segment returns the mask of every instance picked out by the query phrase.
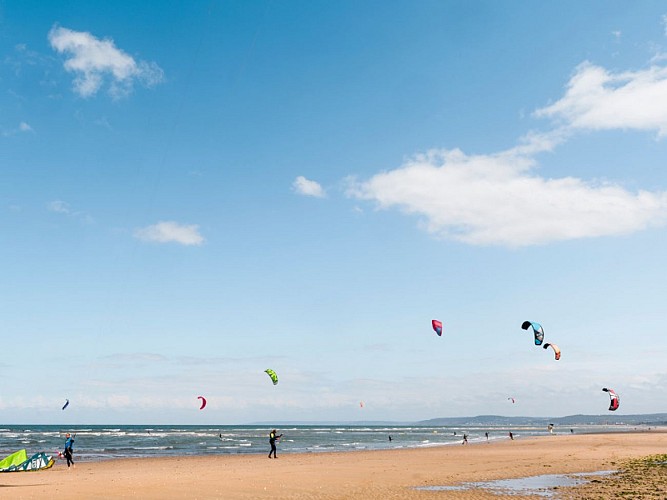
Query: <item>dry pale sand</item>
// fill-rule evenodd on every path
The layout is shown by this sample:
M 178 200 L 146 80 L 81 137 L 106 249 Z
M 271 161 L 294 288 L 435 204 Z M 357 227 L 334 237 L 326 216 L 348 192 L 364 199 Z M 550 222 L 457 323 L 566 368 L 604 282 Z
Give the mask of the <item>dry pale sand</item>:
M 625 460 L 667 452 L 667 430 L 654 430 L 641 432 L 580 435 L 558 435 L 475 444 L 443 446 L 435 448 L 339 453 L 283 454 L 271 461 L 264 455 L 213 456 L 188 458 L 130 459 L 96 462 L 80 462 L 70 471 L 60 459 L 51 470 L 33 472 L 0 474 L 0 498 L 34 498 L 59 497 L 69 499 L 137 498 L 144 499 L 203 499 L 218 498 L 241 499 L 396 499 L 458 498 L 465 499 L 502 498 L 482 489 L 459 491 L 422 491 L 414 487 L 455 485 L 464 482 L 563 473 L 585 472 L 618 469 Z

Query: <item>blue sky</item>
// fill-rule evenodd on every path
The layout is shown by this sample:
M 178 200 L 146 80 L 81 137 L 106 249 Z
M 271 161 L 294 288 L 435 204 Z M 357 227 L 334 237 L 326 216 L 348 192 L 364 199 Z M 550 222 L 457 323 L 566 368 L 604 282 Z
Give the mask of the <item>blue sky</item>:
M 158 9 L 151 3 L 1 1 L 0 6 L 0 330 L 4 338 L 0 411 L 4 423 L 241 423 L 272 420 L 408 420 L 482 414 L 553 416 L 606 413 L 609 398 L 600 388 L 613 387 L 622 398 L 619 414 L 662 412 L 667 395 L 665 308 L 667 193 L 667 10 L 663 2 L 561 2 L 555 3 L 475 1 L 407 2 L 167 2 Z M 519 327 L 524 320 L 538 321 L 563 353 L 558 362 Z M 443 337 L 436 337 L 429 323 L 436 318 L 444 323 Z M 272 367 L 281 379 L 275 387 L 263 371 Z M 198 395 L 207 396 L 208 406 L 200 412 Z

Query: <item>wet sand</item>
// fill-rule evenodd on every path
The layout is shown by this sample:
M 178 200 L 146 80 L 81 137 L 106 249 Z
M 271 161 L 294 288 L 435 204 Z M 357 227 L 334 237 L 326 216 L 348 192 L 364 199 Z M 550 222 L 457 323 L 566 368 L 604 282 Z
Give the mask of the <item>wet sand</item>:
M 603 434 L 561 435 L 429 448 L 334 453 L 280 454 L 278 459 L 268 459 L 265 454 L 253 455 L 127 459 L 98 462 L 78 462 L 75 469 L 68 470 L 63 460 L 58 460 L 52 469 L 34 472 L 0 474 L 0 498 L 39 498 L 61 496 L 70 499 L 138 498 L 145 499 L 371 499 L 412 499 L 441 498 L 480 499 L 503 497 L 479 488 L 456 491 L 424 491 L 416 487 L 437 487 L 472 482 L 542 475 L 617 470 L 628 460 L 667 452 L 667 429 L 649 431 Z M 568 498 L 604 498 L 590 488 L 567 490 Z M 598 477 L 592 486 L 601 485 L 613 478 Z M 515 500 L 523 497 L 512 495 Z

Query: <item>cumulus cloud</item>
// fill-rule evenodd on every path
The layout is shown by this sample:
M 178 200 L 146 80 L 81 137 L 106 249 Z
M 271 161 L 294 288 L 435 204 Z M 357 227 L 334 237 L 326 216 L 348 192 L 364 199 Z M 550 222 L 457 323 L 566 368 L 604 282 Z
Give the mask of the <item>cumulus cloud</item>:
M 47 35 L 52 48 L 58 52 L 67 56 L 64 66 L 66 70 L 75 74 L 73 85 L 76 93 L 85 98 L 95 95 L 102 86 L 105 81 L 109 81 L 109 93 L 115 98 L 120 98 L 130 93 L 136 80 L 146 87 L 151 87 L 161 82 L 164 74 L 161 68 L 154 62 L 138 61 L 115 46 L 113 40 L 108 38 L 101 40 L 86 32 L 78 32 L 62 27 L 54 26 Z
M 298 176 L 294 181 L 292 185 L 293 189 L 298 193 L 302 195 L 307 196 L 322 198 L 326 196 L 325 192 L 321 185 L 315 181 L 309 180 L 302 176 Z
M 625 234 L 652 226 L 661 225 L 667 221 L 667 193 L 640 191 L 634 194 L 615 184 L 589 182 L 573 177 L 549 179 L 533 175 L 532 170 L 536 164 L 531 149 L 519 147 L 499 154 L 470 156 L 459 150 L 434 150 L 410 159 L 398 168 L 378 174 L 364 182 L 351 182 L 348 194 L 355 198 L 374 201 L 380 209 L 396 208 L 406 213 L 421 216 L 426 230 L 438 236 L 476 245 L 496 245 L 516 247 L 580 238 Z
M 350 180 L 347 195 L 358 199 L 374 201 L 379 209 L 396 209 L 419 217 L 428 231 L 438 236 L 477 245 L 525 246 L 572 239 L 625 234 L 667 224 L 667 192 L 642 190 L 632 192 L 617 184 L 571 177 L 553 178 L 541 177 L 535 173 L 537 155 L 555 148 L 582 130 L 630 129 L 657 132 L 658 138 L 667 135 L 667 68 L 664 64 L 665 57 L 655 57 L 648 68 L 636 71 L 614 72 L 588 62 L 579 65 L 568 83 L 563 97 L 552 104 L 535 111 L 534 116 L 553 119 L 556 124 L 551 131 L 527 134 L 516 147 L 496 154 L 468 155 L 460 150 L 435 150 L 413 157 L 397 168 L 377 174 L 365 181 Z
M 667 135 L 667 67 L 655 65 L 643 70 L 614 73 L 587 61 L 578 66 L 568 83 L 565 95 L 552 105 L 537 110 L 534 115 L 562 120 L 571 128 L 596 130 L 611 129 L 633 129 L 650 131 L 655 130 L 660 137 Z
M 199 225 L 183 225 L 173 221 L 161 221 L 156 224 L 135 230 L 134 235 L 140 240 L 149 242 L 166 243 L 173 242 L 188 246 L 196 245 L 200 245 L 204 242 L 204 238 L 199 234 Z
M 33 130 L 33 129 L 29 124 L 25 122 L 21 122 L 19 125 L 19 131 L 24 132 L 32 132 Z

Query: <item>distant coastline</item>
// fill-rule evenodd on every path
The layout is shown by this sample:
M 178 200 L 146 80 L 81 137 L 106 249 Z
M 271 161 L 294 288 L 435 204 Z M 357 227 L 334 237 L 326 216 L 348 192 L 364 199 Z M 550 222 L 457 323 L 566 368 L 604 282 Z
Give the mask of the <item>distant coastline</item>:
M 404 426 L 469 426 L 473 425 L 478 426 L 486 425 L 501 426 L 531 425 L 535 426 L 553 424 L 562 425 L 667 425 L 667 413 L 637 414 L 626 415 L 610 413 L 608 414 L 588 415 L 580 414 L 556 417 L 509 416 L 495 415 L 482 415 L 466 417 L 439 417 L 425 420 L 413 421 L 307 421 L 254 422 L 247 425 L 356 425 L 379 426 L 397 425 Z

